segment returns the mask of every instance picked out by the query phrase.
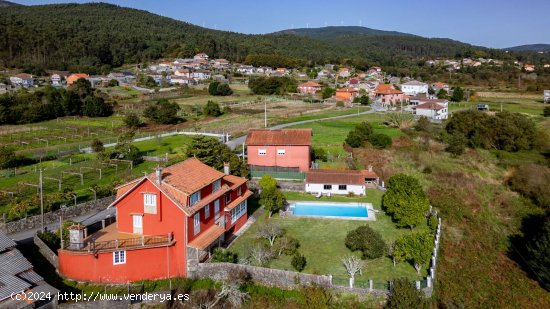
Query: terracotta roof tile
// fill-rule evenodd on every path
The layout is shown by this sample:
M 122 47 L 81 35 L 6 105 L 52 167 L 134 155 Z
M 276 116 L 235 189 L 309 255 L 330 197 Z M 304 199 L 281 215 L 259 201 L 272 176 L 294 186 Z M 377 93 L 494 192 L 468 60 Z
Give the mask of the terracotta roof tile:
M 244 194 L 233 201 L 224 208 L 226 210 L 224 211 L 229 211 L 236 207 L 237 206 L 242 202 L 250 197 L 253 193 L 249 190 L 247 190 Z
M 198 158 L 191 158 L 182 162 L 163 169 L 162 172 L 162 184 L 167 184 L 180 191 L 186 194 L 191 194 L 211 183 L 218 179 L 222 178 L 224 174 L 203 163 Z M 156 173 L 152 173 L 147 177 L 156 182 Z
M 312 81 L 308 81 L 308 82 L 303 83 L 298 86 L 299 87 L 321 87 L 321 85 L 317 83 Z
M 246 141 L 247 146 L 248 145 L 311 145 L 312 129 L 293 129 L 273 130 L 259 129 L 249 130 L 249 132 Z
M 199 234 L 199 236 L 193 240 L 187 245 L 190 247 L 195 248 L 200 250 L 204 250 L 210 246 L 214 242 L 225 232 L 224 228 L 217 225 L 213 225 L 205 231 Z
M 245 178 L 232 175 L 227 175 L 223 176 L 223 178 L 227 183 L 228 181 L 231 190 L 235 190 L 236 189 L 247 182 L 247 179 Z
M 416 106 L 413 106 L 413 109 L 423 109 L 438 110 L 446 108 L 435 102 L 427 102 Z
M 341 88 L 336 90 L 337 94 L 339 92 L 358 92 L 358 91 L 352 88 L 347 87 L 345 88 Z

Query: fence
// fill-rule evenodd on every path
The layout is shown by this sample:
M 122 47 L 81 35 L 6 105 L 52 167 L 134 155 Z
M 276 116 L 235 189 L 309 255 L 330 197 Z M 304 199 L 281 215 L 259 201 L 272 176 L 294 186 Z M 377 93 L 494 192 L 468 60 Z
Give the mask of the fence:
M 276 179 L 299 180 L 303 181 L 305 178 L 305 173 L 300 172 L 298 168 L 282 167 L 278 167 L 260 166 L 250 165 L 250 171 L 252 178 L 260 178 L 264 175 L 270 175 Z
M 123 248 L 151 247 L 156 246 L 162 246 L 171 244 L 173 240 L 171 233 L 166 235 L 158 235 L 144 236 L 133 238 L 109 240 L 110 241 L 92 241 L 85 243 L 69 243 L 65 245 L 63 249 L 71 251 L 79 251 L 96 252 L 106 250 L 111 250 Z

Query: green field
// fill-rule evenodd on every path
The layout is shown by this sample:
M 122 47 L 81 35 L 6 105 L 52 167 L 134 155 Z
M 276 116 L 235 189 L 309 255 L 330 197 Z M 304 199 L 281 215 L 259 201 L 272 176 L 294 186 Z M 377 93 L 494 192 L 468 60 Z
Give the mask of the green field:
M 307 265 L 303 272 L 315 274 L 332 274 L 335 285 L 348 285 L 348 277 L 341 262 L 341 258 L 350 253 L 343 242 L 348 232 L 366 223 L 381 234 L 386 243 L 393 241 L 403 233 L 412 233 L 409 229 L 397 229 L 389 217 L 383 214 L 377 214 L 375 222 L 368 221 L 300 218 L 281 218 L 276 215 L 269 219 L 265 216 L 261 216 L 250 229 L 245 232 L 229 249 L 238 253 L 240 257 L 245 257 L 252 244 L 260 241 L 255 235 L 256 228 L 269 220 L 279 224 L 284 228 L 286 233 L 300 241 L 299 252 L 307 258 Z M 406 277 L 412 280 L 420 280 L 428 274 L 424 268 L 418 276 L 413 266 L 407 263 L 401 263 L 394 267 L 390 258 L 384 257 L 373 260 L 367 260 L 362 275 L 356 276 L 356 284 L 363 287 L 367 287 L 369 278 L 373 280 L 376 288 L 385 288 L 388 281 L 394 278 Z M 366 198 L 359 198 L 333 197 L 328 199 L 334 201 L 353 201 L 372 202 L 378 210 L 382 193 L 375 190 L 369 190 Z M 268 267 L 287 270 L 293 270 L 290 263 L 291 257 L 283 255 L 271 261 Z M 288 200 L 319 200 L 309 195 L 297 193 L 284 192 Z M 426 227 L 419 227 L 414 230 L 418 231 Z

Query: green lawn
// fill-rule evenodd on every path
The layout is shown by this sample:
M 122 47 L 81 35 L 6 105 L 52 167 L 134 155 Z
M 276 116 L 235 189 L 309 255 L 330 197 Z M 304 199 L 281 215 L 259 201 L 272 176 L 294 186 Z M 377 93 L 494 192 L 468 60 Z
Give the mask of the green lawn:
M 281 218 L 275 215 L 270 219 L 262 215 L 255 224 L 231 245 L 230 250 L 238 253 L 240 257 L 245 257 L 253 244 L 261 241 L 254 236 L 257 228 L 268 220 L 281 224 L 287 234 L 299 240 L 300 244 L 299 252 L 307 258 L 307 265 L 303 272 L 315 274 L 332 274 L 335 284 L 346 285 L 348 278 L 340 259 L 351 252 L 345 246 L 345 238 L 348 232 L 362 225 L 367 224 L 380 233 L 387 243 L 393 241 L 400 235 L 411 232 L 409 229 L 397 229 L 389 217 L 383 214 L 376 214 L 376 221 L 369 221 L 299 218 Z M 387 281 L 400 277 L 406 277 L 412 280 L 419 280 L 427 275 L 426 268 L 421 272 L 421 276 L 417 275 L 413 266 L 407 263 L 400 263 L 394 268 L 390 258 L 385 257 L 374 260 L 367 260 L 363 275 L 356 277 L 356 283 L 360 286 L 366 287 L 369 279 L 373 279 L 376 287 L 383 288 Z M 356 201 L 373 202 L 375 208 L 379 208 L 381 192 L 374 190 L 368 190 L 366 198 L 333 197 L 329 199 L 333 201 Z M 291 257 L 284 255 L 271 261 L 268 267 L 287 270 L 293 270 L 290 263 Z M 307 200 L 318 200 L 311 196 L 299 193 L 285 192 L 286 199 Z M 418 230 L 426 227 L 419 227 Z M 325 198 L 321 200 L 329 200 Z
M 484 98 L 478 101 L 472 102 L 468 102 L 450 103 L 449 109 L 451 112 L 459 110 L 473 109 L 477 109 L 477 104 L 485 104 L 489 105 L 489 109 L 496 112 L 501 110 L 501 104 L 502 106 L 502 110 L 512 112 L 523 113 L 534 116 L 542 116 L 542 113 L 545 106 L 544 103 L 537 102 L 533 100 L 507 99 L 495 98 Z

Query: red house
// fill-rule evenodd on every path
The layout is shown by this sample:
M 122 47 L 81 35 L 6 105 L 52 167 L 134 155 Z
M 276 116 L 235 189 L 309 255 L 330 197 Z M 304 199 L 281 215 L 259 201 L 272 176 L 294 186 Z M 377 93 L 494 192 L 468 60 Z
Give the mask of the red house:
M 312 81 L 309 81 L 301 84 L 297 87 L 299 92 L 302 94 L 314 94 L 319 91 L 321 90 L 321 85 L 317 83 Z
M 308 171 L 310 167 L 310 158 L 312 129 L 291 129 L 275 130 L 255 129 L 249 131 L 246 141 L 248 156 L 248 163 L 252 171 L 256 171 L 260 170 L 267 171 L 275 171 L 280 170 L 301 172 Z
M 247 199 L 253 193 L 248 190 L 245 178 L 229 175 L 229 166 L 225 167 L 222 173 L 204 164 L 194 157 L 185 161 L 163 169 L 118 187 L 116 199 L 109 207 L 116 207 L 116 223 L 108 226 L 87 237 L 83 226 L 72 226 L 70 232 L 71 241 L 58 251 L 59 261 L 59 271 L 63 276 L 80 281 L 119 283 L 175 277 L 186 277 L 190 275 L 199 262 L 205 258 L 212 247 L 216 246 L 243 226 L 247 220 Z

